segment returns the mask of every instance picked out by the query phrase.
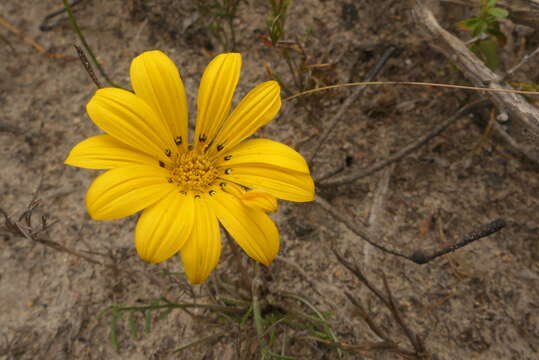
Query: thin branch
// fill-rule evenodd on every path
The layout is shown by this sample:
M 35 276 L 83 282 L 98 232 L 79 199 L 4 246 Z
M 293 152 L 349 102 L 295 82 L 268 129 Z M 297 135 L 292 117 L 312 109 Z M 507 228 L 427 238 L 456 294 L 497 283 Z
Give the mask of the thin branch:
M 360 317 L 366 322 L 369 327 L 376 335 L 387 343 L 392 343 L 392 342 L 368 314 L 361 301 L 355 299 L 351 293 L 345 290 L 345 294 L 349 301 L 358 309 L 356 309 L 359 313 Z
M 83 51 L 79 46 L 74 44 L 75 45 L 73 45 L 83 66 L 94 83 L 98 89 L 103 87 L 102 86 L 97 78 L 93 69 L 88 59 Z
M 539 91 L 530 91 L 499 88 L 491 88 L 468 86 L 460 85 L 444 84 L 425 82 L 399 81 L 366 81 L 364 82 L 358 82 L 338 84 L 307 90 L 293 95 L 283 99 L 283 101 L 289 101 L 295 98 L 326 90 L 347 87 L 380 85 L 405 86 L 439 87 L 444 88 L 480 91 L 484 91 L 490 93 L 523 94 L 524 95 L 539 95 Z
M 72 26 L 75 32 L 79 38 L 84 48 L 89 55 L 92 61 L 98 70 L 108 83 L 113 87 L 120 87 L 114 83 L 108 76 L 94 54 L 87 42 L 82 32 L 79 27 L 75 17 L 73 14 L 71 7 L 67 0 L 63 0 L 64 6 Z
M 45 217 L 42 217 L 41 222 L 41 228 L 37 229 L 38 230 L 33 229 L 31 221 L 32 219 L 32 213 L 39 204 L 39 201 L 33 201 L 21 215 L 18 221 L 13 221 L 1 207 L 0 209 L 0 213 L 4 218 L 4 225 L 7 231 L 14 235 L 23 237 L 33 242 L 36 242 L 53 249 L 62 252 L 79 257 L 93 264 L 105 266 L 116 270 L 116 267 L 109 264 L 105 264 L 86 255 L 76 250 L 67 247 L 59 243 L 39 235 L 46 232 L 54 224 L 48 224 Z
M 422 35 L 429 45 L 443 54 L 462 71 L 465 76 L 477 86 L 485 86 L 495 89 L 505 88 L 512 91 L 510 86 L 497 74 L 493 72 L 474 54 L 466 46 L 463 42 L 441 26 L 430 9 L 430 3 L 422 0 L 415 0 L 411 1 L 413 7 L 412 14 L 420 29 Z M 539 110 L 527 101 L 525 97 L 518 95 L 514 92 L 502 92 L 498 91 L 488 91 L 489 96 L 500 112 L 506 112 L 512 120 L 506 131 L 502 126 L 494 126 L 496 133 L 511 145 L 511 149 L 539 165 Z
M 364 276 L 359 267 L 345 260 L 343 256 L 332 245 L 331 249 L 340 263 L 353 273 L 359 281 L 367 287 L 372 293 L 376 295 L 379 299 L 389 310 L 402 331 L 409 340 L 415 351 L 415 356 L 419 358 L 424 357 L 426 350 L 424 344 L 420 339 L 409 327 L 404 321 L 403 318 L 393 297 L 385 276 L 382 274 L 385 292 L 388 296 L 384 296 L 381 291 L 371 284 L 369 280 Z M 394 348 L 399 348 L 395 343 L 383 334 L 380 328 L 370 319 L 360 303 L 356 301 L 350 293 L 345 293 L 346 295 L 359 310 L 369 327 L 389 345 L 393 344 Z
M 392 342 L 389 343 L 385 342 L 372 343 L 358 344 L 350 344 L 341 342 L 337 343 L 317 337 L 313 336 L 304 336 L 298 338 L 301 339 L 318 342 L 330 346 L 347 351 L 351 351 L 363 353 L 369 353 L 382 351 L 386 351 L 398 354 L 404 357 L 409 358 L 418 359 L 418 354 L 408 350 L 403 349 L 397 346 Z
M 507 225 L 505 220 L 500 218 L 486 224 L 482 225 L 478 228 L 465 235 L 460 241 L 453 245 L 441 250 L 437 251 L 432 254 L 427 256 L 421 251 L 415 251 L 410 260 L 414 261 L 418 264 L 424 264 L 429 262 L 434 259 L 449 253 L 465 246 L 477 240 L 495 233 L 501 230 Z
M 312 163 L 318 154 L 321 148 L 326 142 L 340 120 L 352 103 L 356 101 L 366 88 L 366 86 L 362 86 L 355 89 L 353 93 L 348 97 L 340 107 L 339 111 L 335 114 L 325 132 L 321 137 L 310 158 L 308 163 Z M 381 70 L 385 64 L 396 50 L 396 47 L 390 46 L 384 53 L 380 59 L 369 72 L 366 78 L 366 81 L 371 81 Z
M 17 28 L 9 23 L 5 19 L 0 18 L 0 25 L 7 29 L 9 31 L 16 35 L 20 38 L 25 42 L 30 45 L 40 53 L 45 55 L 50 58 L 69 61 L 75 58 L 71 56 L 67 56 L 55 53 L 52 53 L 45 49 L 44 47 L 28 36 L 22 31 Z
M 498 232 L 506 226 L 506 222 L 502 219 L 498 219 L 483 225 L 467 234 L 458 242 L 453 245 L 437 251 L 430 255 L 426 255 L 420 250 L 414 251 L 412 255 L 410 256 L 394 250 L 389 249 L 381 245 L 381 239 L 377 236 L 372 234 L 360 224 L 352 219 L 343 214 L 343 212 L 336 209 L 328 202 L 319 196 L 315 194 L 315 202 L 318 204 L 338 221 L 342 223 L 351 231 L 376 248 L 388 254 L 406 259 L 420 265 L 425 264 L 439 257 L 463 247 L 475 241 Z
M 66 247 L 54 241 L 40 237 L 36 237 L 31 234 L 18 223 L 15 223 L 15 227 L 16 226 L 20 235 L 31 241 L 33 241 L 58 251 L 67 253 L 81 258 L 91 263 L 98 265 L 102 265 L 109 266 L 104 264 L 85 255 L 75 250 Z
M 364 227 L 352 219 L 343 214 L 343 212 L 336 209 L 328 202 L 320 196 L 315 195 L 315 202 L 318 204 L 338 221 L 344 224 L 347 228 L 353 232 L 365 241 L 376 248 L 386 253 L 409 260 L 411 260 L 409 257 L 399 252 L 392 250 L 380 245 L 381 241 L 378 237 L 374 235 L 369 233 Z
M 310 276 L 296 263 L 281 256 L 276 256 L 275 260 L 279 261 L 289 266 L 299 273 L 300 276 L 311 286 L 312 290 L 318 294 L 322 299 L 323 297 L 322 293 L 318 290 L 317 286 L 317 282 L 312 280 Z
M 262 354 L 266 351 L 266 347 L 264 339 L 264 327 L 263 320 L 261 312 L 260 303 L 260 289 L 262 281 L 260 275 L 260 268 L 259 264 L 255 261 L 255 273 L 254 278 L 252 282 L 252 300 L 253 318 L 254 326 L 256 330 L 257 338 Z
M 394 300 L 385 275 L 382 275 L 385 290 L 387 294 L 388 302 L 389 306 L 388 307 L 401 329 L 409 340 L 411 344 L 414 348 L 417 354 L 421 354 L 425 353 L 425 348 L 423 344 L 419 338 L 408 326 L 404 321 L 400 312 Z
M 387 307 L 390 306 L 389 302 L 383 294 L 375 286 L 371 284 L 361 271 L 358 266 L 347 261 L 342 254 L 341 255 L 333 245 L 331 249 L 334 254 L 339 262 L 346 268 L 362 283 Z
M 433 138 L 439 135 L 463 116 L 472 112 L 479 108 L 490 104 L 489 99 L 483 99 L 465 106 L 458 110 L 453 116 L 442 123 L 437 125 L 413 142 L 403 148 L 393 155 L 367 168 L 362 169 L 352 168 L 344 174 L 330 178 L 331 174 L 322 175 L 317 181 L 317 185 L 322 186 L 329 186 L 347 184 L 368 176 L 403 158 L 427 143 Z
M 171 352 L 172 353 L 176 354 L 181 352 L 184 350 L 197 345 L 202 344 L 206 342 L 210 342 L 221 338 L 225 336 L 230 335 L 228 331 L 224 331 L 211 335 L 210 335 L 194 341 L 190 343 L 183 345 L 176 349 Z
M 227 241 L 232 252 L 233 257 L 240 271 L 241 277 L 244 285 L 247 291 L 251 291 L 253 287 L 252 282 L 247 270 L 243 264 L 241 257 L 236 244 L 232 238 L 227 231 L 225 231 L 226 237 L 228 241 Z
M 40 30 L 44 32 L 50 31 L 57 25 L 60 20 L 59 20 L 55 23 L 51 25 L 48 24 L 49 21 L 54 18 L 65 13 L 66 12 L 66 8 L 64 7 L 61 9 L 53 12 L 45 16 L 42 21 L 40 26 L 39 27 Z M 71 2 L 70 7 L 72 8 L 82 2 L 82 0 L 75 0 Z
M 525 55 L 521 61 L 509 70 L 508 70 L 504 76 L 504 79 L 509 77 L 517 70 L 528 62 L 539 53 L 539 47 L 537 47 L 534 51 L 529 54 Z

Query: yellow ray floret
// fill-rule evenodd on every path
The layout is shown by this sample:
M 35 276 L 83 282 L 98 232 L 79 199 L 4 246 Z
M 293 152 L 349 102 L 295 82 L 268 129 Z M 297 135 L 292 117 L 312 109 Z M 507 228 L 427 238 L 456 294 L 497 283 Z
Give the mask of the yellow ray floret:
M 281 106 L 280 89 L 276 81 L 262 83 L 249 92 L 234 110 L 230 112 L 233 95 L 238 82 L 241 65 L 241 54 L 220 54 L 209 64 L 201 80 L 197 102 L 197 120 L 193 142 L 189 145 L 187 100 L 180 73 L 169 58 L 160 51 L 148 51 L 133 59 L 130 72 L 134 93 L 122 89 L 110 88 L 98 90 L 87 105 L 88 114 L 94 123 L 106 133 L 88 138 L 73 148 L 64 163 L 77 167 L 108 170 L 94 181 L 87 192 L 86 203 L 89 214 L 95 220 L 114 220 L 143 211 L 136 226 L 135 246 L 140 258 L 151 263 L 163 262 L 179 252 L 189 283 L 202 284 L 218 263 L 221 251 L 220 223 L 250 257 L 266 265 L 270 264 L 279 251 L 279 234 L 274 222 L 266 213 L 277 211 L 277 199 L 301 202 L 312 201 L 314 197 L 314 184 L 304 157 L 288 146 L 268 139 L 246 139 L 276 116 Z

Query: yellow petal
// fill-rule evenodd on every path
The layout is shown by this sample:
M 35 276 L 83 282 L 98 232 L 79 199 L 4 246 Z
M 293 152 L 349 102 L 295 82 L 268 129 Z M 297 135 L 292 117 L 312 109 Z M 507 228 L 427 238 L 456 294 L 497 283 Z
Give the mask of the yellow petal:
M 136 95 L 140 97 L 164 120 L 171 132 L 173 137 L 179 143 L 181 140 L 181 147 L 186 149 L 188 141 L 188 107 L 184 87 L 178 70 L 172 60 L 162 52 L 156 50 L 142 53 L 132 61 L 130 71 L 131 83 Z
M 303 156 L 287 145 L 267 139 L 260 138 L 243 141 L 228 152 L 217 156 L 219 166 L 225 168 L 237 165 L 243 165 L 254 164 L 268 166 L 272 166 L 303 173 L 309 174 L 309 168 Z
M 164 198 L 149 208 L 145 209 L 137 223 L 136 230 L 136 248 L 139 255 L 143 260 L 153 263 L 158 263 L 167 260 L 181 249 L 190 235 L 193 226 L 194 218 L 193 194 L 183 195 L 175 191 L 170 193 Z
M 144 100 L 132 93 L 126 90 L 115 88 L 106 88 L 98 90 L 87 105 L 88 114 L 95 124 L 108 134 L 120 141 L 134 148 L 156 157 L 164 157 L 165 149 L 174 150 L 176 146 L 173 141 L 172 135 L 166 125 L 161 119 Z
M 203 283 L 219 261 L 221 250 L 221 246 L 220 233 L 218 221 L 213 208 L 208 205 L 208 194 L 202 194 L 201 197 L 194 200 L 194 219 L 192 232 L 189 238 L 181 250 L 181 256 L 185 272 L 186 272 L 188 279 L 191 284 L 199 284 Z
M 218 218 L 221 223 L 235 240 L 250 257 L 266 265 L 271 263 L 279 251 L 279 233 L 274 223 L 268 215 L 263 211 L 247 207 L 238 199 L 234 196 L 225 192 L 217 190 L 212 199 L 215 203 L 214 207 Z
M 248 207 L 266 212 L 277 212 L 277 201 L 275 197 L 269 193 L 253 190 L 244 193 L 240 200 Z
M 257 129 L 271 121 L 277 114 L 281 106 L 280 87 L 276 81 L 268 81 L 259 85 L 248 93 L 242 100 L 225 122 L 214 142 L 212 149 L 214 152 L 218 144 L 226 150 L 231 148 L 256 132 Z
M 137 164 L 153 165 L 158 164 L 157 160 L 117 140 L 109 135 L 97 135 L 84 140 L 75 146 L 71 151 L 68 157 L 65 161 L 65 164 L 78 167 L 92 169 L 109 169 L 121 166 L 125 166 Z
M 221 181 L 220 184 L 221 189 L 232 195 L 237 196 L 235 197 L 240 198 L 245 194 L 246 190 L 241 186 L 232 182 L 229 182 Z
M 291 201 L 300 202 L 306 202 L 314 200 L 314 183 L 310 175 L 302 173 L 280 169 L 281 168 L 260 165 L 256 164 L 247 164 L 240 166 L 232 167 L 225 173 L 219 176 L 224 180 L 228 180 L 247 187 L 265 191 L 278 198 Z
M 205 71 L 201 80 L 197 101 L 197 117 L 194 144 L 206 145 L 211 142 L 224 121 L 229 114 L 232 99 L 240 75 L 241 63 L 241 55 L 237 53 L 229 53 L 219 55 L 211 61 Z
M 168 183 L 169 172 L 162 168 L 143 165 L 135 165 L 131 166 L 123 166 L 108 171 L 96 178 L 88 190 L 86 197 L 86 203 L 88 211 L 91 217 L 96 220 L 114 220 L 131 215 L 155 203 L 172 191 L 176 189 L 173 184 Z

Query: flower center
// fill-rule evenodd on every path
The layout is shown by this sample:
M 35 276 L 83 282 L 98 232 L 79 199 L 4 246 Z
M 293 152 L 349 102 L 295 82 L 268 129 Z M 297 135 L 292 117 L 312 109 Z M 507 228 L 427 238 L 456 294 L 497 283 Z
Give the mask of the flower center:
M 214 181 L 218 175 L 218 171 L 214 166 L 212 160 L 202 153 L 194 149 L 179 154 L 175 162 L 175 166 L 171 170 L 171 178 L 177 185 L 180 191 L 187 191 L 204 192 Z

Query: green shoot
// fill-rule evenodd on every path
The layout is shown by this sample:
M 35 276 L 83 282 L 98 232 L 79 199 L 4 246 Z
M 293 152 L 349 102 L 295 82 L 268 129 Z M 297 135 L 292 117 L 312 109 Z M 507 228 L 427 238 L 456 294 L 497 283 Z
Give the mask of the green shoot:
M 506 38 L 500 30 L 500 24 L 499 19 L 506 18 L 509 14 L 507 10 L 501 8 L 495 7 L 497 0 L 481 0 L 480 12 L 478 16 L 474 16 L 468 19 L 460 21 L 456 24 L 458 29 L 464 31 L 470 31 L 473 38 L 469 47 L 471 51 L 484 61 L 489 68 L 494 71 L 499 67 L 499 59 L 497 55 L 497 48 L 505 46 Z
M 109 77 L 97 59 L 86 40 L 79 26 L 73 13 L 70 5 L 67 0 L 63 0 L 64 6 L 67 13 L 72 26 L 75 32 L 79 38 L 84 48 L 90 57 L 90 58 L 101 74 L 109 84 L 110 86 L 115 87 L 120 87 L 113 82 Z
M 270 36 L 272 46 L 276 46 L 279 40 L 281 40 L 284 34 L 284 29 L 286 17 L 286 13 L 289 5 L 289 0 L 270 0 L 272 10 L 270 18 L 267 22 L 267 26 Z
M 212 35 L 219 40 L 226 51 L 235 51 L 237 46 L 236 41 L 235 27 L 233 22 L 236 17 L 238 6 L 241 0 L 212 0 L 209 4 L 207 0 L 198 0 L 197 4 L 200 13 L 208 17 L 209 21 L 208 28 Z

